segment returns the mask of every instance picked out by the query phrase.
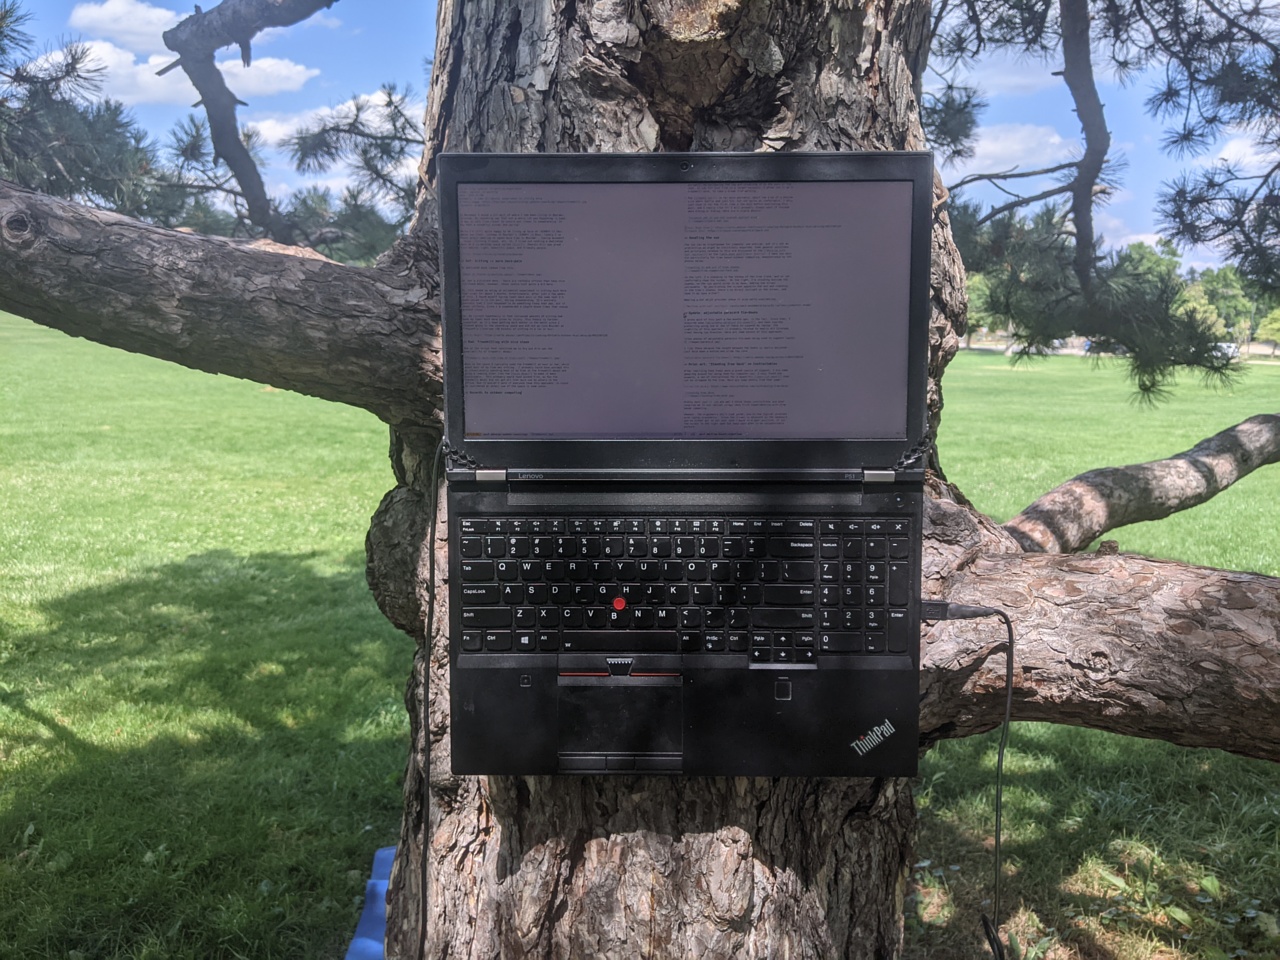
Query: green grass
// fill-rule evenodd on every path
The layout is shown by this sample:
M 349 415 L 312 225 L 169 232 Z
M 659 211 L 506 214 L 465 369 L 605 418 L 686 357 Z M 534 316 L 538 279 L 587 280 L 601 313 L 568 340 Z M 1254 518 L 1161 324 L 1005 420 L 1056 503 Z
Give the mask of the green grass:
M 401 698 L 413 646 L 378 614 L 364 584 L 361 546 L 369 515 L 390 483 L 384 428 L 360 411 L 113 351 L 0 315 L 0 958 L 203 958 L 340 957 L 353 931 L 372 851 L 395 840 L 407 730 Z M 1215 960 L 1243 949 L 1252 958 L 1280 958 L 1280 769 L 1223 754 L 1043 725 L 1017 725 L 1009 758 L 1006 895 L 1020 940 L 1050 960 Z M 1136 407 L 1120 372 L 1068 356 L 1013 369 L 1002 357 L 961 354 L 946 377 L 942 460 L 950 478 L 984 509 L 1003 519 L 1058 482 L 1092 467 L 1167 456 L 1253 413 L 1276 411 L 1280 367 L 1258 365 L 1230 392 L 1186 384 L 1162 407 Z M 910 958 L 981 958 L 977 917 L 989 892 L 993 737 L 946 743 L 925 758 L 919 793 L 922 824 L 908 934 Z M 1279 574 L 1280 470 L 1260 470 L 1205 506 L 1162 522 L 1114 531 L 1123 549 Z
M 1229 956 L 1280 959 L 1280 766 L 1221 753 L 1050 725 L 1016 724 L 1006 768 L 1004 915 L 1027 954 L 1055 960 L 1220 960 Z M 1181 384 L 1168 401 L 1152 408 L 1136 404 L 1119 368 L 1069 356 L 1014 367 L 998 354 L 961 353 L 942 382 L 946 401 L 939 455 L 949 477 L 982 509 L 1004 520 L 1053 486 L 1087 469 L 1167 457 L 1246 417 L 1280 408 L 1280 366 L 1255 364 L 1232 390 L 1208 390 L 1196 381 Z M 908 926 L 908 957 L 935 960 L 986 957 L 977 917 L 990 906 L 996 735 L 944 743 L 924 758 L 918 801 L 923 814 Z M 1280 470 L 1257 471 L 1205 505 L 1159 522 L 1132 525 L 1107 534 L 1128 551 L 1280 575 Z
M 103 348 L 0 314 L 0 932 L 0 958 L 340 957 L 354 928 L 373 851 L 397 837 L 407 728 L 401 696 L 414 648 L 379 614 L 364 583 L 362 542 L 369 516 L 393 480 L 387 465 L 385 428 L 364 412 Z

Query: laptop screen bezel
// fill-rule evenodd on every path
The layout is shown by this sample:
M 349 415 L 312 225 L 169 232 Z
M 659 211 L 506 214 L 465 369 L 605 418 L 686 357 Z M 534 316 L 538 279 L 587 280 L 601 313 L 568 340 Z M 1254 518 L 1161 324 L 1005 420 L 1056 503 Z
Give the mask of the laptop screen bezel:
M 839 474 L 843 471 L 890 468 L 924 438 L 927 421 L 926 406 L 933 164 L 928 152 L 839 152 L 831 153 L 486 154 L 446 153 L 437 157 L 446 438 L 459 461 L 474 467 L 517 471 L 526 476 L 585 473 L 602 477 L 636 475 L 741 476 L 792 473 Z M 462 378 L 463 355 L 459 256 L 458 184 L 467 183 L 753 182 L 902 180 L 912 184 L 907 349 L 907 404 L 905 437 L 889 439 L 547 439 L 467 437 Z

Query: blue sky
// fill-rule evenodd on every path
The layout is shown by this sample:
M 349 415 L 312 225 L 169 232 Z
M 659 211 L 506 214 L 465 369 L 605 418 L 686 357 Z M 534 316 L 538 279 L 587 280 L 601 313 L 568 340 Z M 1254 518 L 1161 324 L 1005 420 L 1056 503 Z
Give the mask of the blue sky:
M 258 35 L 251 68 L 242 69 L 237 49 L 229 48 L 219 55 L 232 90 L 250 105 L 239 112 L 240 121 L 257 125 L 270 141 L 283 136 L 321 109 L 335 107 L 351 97 L 375 92 L 383 81 L 409 82 L 422 97 L 426 88 L 424 61 L 435 49 L 435 4 L 426 0 L 342 0 L 297 26 Z M 102 92 L 126 103 L 141 123 L 159 139 L 198 99 L 180 69 L 158 78 L 154 71 L 172 60 L 159 35 L 192 10 L 164 0 L 27 0 L 28 30 L 43 49 L 73 38 L 89 43 L 106 70 Z M 942 173 L 949 184 L 976 170 L 1037 169 L 1078 155 L 1080 132 L 1063 83 L 1050 73 L 1059 65 L 1008 58 L 989 58 L 974 65 L 971 79 L 984 89 L 991 105 L 984 115 L 975 158 Z M 1143 114 L 1141 104 L 1149 85 L 1139 77 L 1127 86 L 1099 77 L 1114 145 L 1127 161 L 1120 189 L 1097 216 L 1098 229 L 1113 247 L 1155 236 L 1154 200 L 1161 182 L 1170 179 L 1188 162 L 1169 159 L 1158 150 L 1160 127 Z M 270 190 L 282 194 L 304 182 L 280 157 L 263 174 Z M 1183 254 L 1187 265 L 1206 266 L 1217 262 L 1211 251 L 1194 249 Z M 1226 152 L 1247 158 L 1246 142 L 1239 138 L 1222 143 L 1207 158 Z M 316 178 L 336 187 L 340 176 Z M 1027 182 L 1029 193 L 1045 186 Z M 996 199 L 989 190 L 981 199 Z
M 257 125 L 270 142 L 286 134 L 320 110 L 337 106 L 355 96 L 375 93 L 383 82 L 410 83 L 421 101 L 427 85 L 424 61 L 435 52 L 435 3 L 397 0 L 346 0 L 291 28 L 263 31 L 253 43 L 253 62 L 247 70 L 242 67 L 238 48 L 230 47 L 216 55 L 231 90 L 250 106 L 238 110 L 239 122 Z M 21 0 L 30 17 L 24 29 L 35 39 L 38 51 L 59 47 L 67 40 L 86 42 L 105 71 L 101 92 L 125 103 L 145 129 L 161 142 L 176 122 L 191 113 L 198 96 L 180 69 L 157 78 L 155 72 L 175 58 L 164 46 L 160 34 L 194 11 L 193 6 L 157 0 Z M 263 174 L 269 191 L 278 195 L 308 181 L 291 170 L 284 157 L 275 157 Z M 337 185 L 342 179 L 335 176 L 310 178 L 310 182 Z M 205 8 L 215 7 L 217 0 L 203 0 Z

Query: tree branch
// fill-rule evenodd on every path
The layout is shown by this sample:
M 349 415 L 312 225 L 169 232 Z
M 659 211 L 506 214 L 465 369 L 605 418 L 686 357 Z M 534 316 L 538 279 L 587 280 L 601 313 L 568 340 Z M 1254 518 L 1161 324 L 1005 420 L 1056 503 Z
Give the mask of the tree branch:
M 1081 550 L 1109 530 L 1132 523 L 1160 519 L 1205 502 L 1260 466 L 1280 461 L 1280 414 L 1258 415 L 1200 442 L 1191 449 L 1164 460 L 1127 466 L 1096 469 L 1077 476 L 1042 496 L 1003 527 L 1029 552 L 1068 553 Z
M 1048 168 L 1026 171 L 1019 171 L 1016 167 L 1006 171 L 988 173 L 972 174 L 949 186 L 948 191 L 954 192 L 972 183 L 984 181 L 994 182 L 1000 180 L 1045 176 L 1076 168 L 1079 161 L 1069 161 Z
M 410 241 L 378 268 L 346 267 L 321 258 L 264 250 L 243 242 L 173 231 L 31 192 L 0 181 L 0 308 L 70 334 L 210 372 L 244 378 L 362 407 L 401 429 L 437 433 L 441 403 L 438 291 L 434 275 L 436 253 L 427 234 Z
M 951 584 L 949 600 L 998 606 L 1009 612 L 1015 627 L 1015 718 L 1074 725 L 1173 742 L 1184 746 L 1217 748 L 1247 756 L 1280 762 L 1280 580 L 1253 574 L 1227 572 L 1128 555 L 1055 556 L 1017 554 L 980 557 Z M 997 726 L 1004 711 L 1004 629 L 994 622 L 950 621 L 927 631 L 922 639 L 921 726 L 925 740 L 964 736 Z
M 1071 211 L 1076 237 L 1074 268 L 1081 290 L 1088 294 L 1092 287 L 1096 242 L 1093 218 L 1094 195 L 1111 143 L 1092 68 L 1089 0 L 1058 0 L 1064 62 L 1063 77 L 1073 98 L 1085 141 L 1085 150 L 1078 162 L 1077 173 L 1071 182 L 1072 205 Z
M 280 242 L 290 242 L 293 234 L 292 226 L 272 208 L 256 163 L 241 139 L 236 114 L 237 99 L 229 89 L 213 58 L 217 50 L 235 43 L 239 48 L 246 68 L 251 62 L 251 41 L 263 28 L 288 26 L 304 20 L 320 9 L 330 7 L 335 0 L 224 0 L 216 8 L 188 17 L 162 35 L 165 45 L 180 57 L 177 61 L 199 93 L 209 121 L 211 138 L 216 155 L 225 161 L 234 174 L 244 196 L 251 221 Z M 168 72 L 175 64 L 170 64 L 160 72 Z
M 1218 748 L 1256 758 L 1280 761 L 1280 580 L 1255 574 L 1230 572 L 1129 555 L 1040 555 L 1021 553 L 1005 533 L 942 493 L 927 501 L 925 596 L 999 607 L 1010 613 L 1015 629 L 1015 718 L 1053 722 L 1169 741 L 1185 746 Z M 924 741 L 964 736 L 997 726 L 1004 710 L 1005 631 L 997 620 L 938 623 L 922 635 L 921 728 Z

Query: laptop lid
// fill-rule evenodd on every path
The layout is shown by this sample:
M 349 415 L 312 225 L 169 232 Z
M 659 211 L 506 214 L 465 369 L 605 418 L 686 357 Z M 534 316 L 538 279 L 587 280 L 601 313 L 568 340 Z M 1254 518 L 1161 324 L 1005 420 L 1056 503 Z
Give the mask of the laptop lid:
M 932 162 L 929 153 L 590 154 L 446 154 L 439 157 L 446 433 L 457 463 L 505 472 L 505 479 L 797 478 L 859 480 L 893 470 L 924 437 L 926 420 Z

